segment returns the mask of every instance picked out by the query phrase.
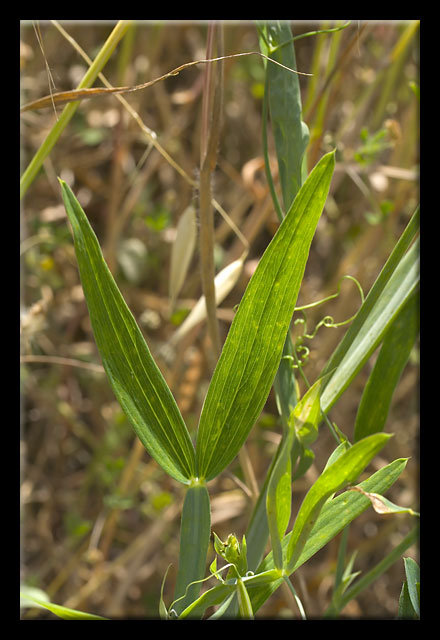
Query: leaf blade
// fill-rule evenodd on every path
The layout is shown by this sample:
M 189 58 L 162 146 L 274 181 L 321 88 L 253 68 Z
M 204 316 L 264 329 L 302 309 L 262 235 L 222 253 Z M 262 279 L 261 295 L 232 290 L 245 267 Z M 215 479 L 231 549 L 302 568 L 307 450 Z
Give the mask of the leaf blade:
M 302 120 L 302 109 L 299 77 L 274 64 L 267 64 L 266 68 L 268 93 L 271 121 L 278 161 L 280 180 L 285 210 L 288 210 L 303 182 L 303 159 L 309 140 L 309 131 L 307 126 Z M 290 23 L 275 21 L 260 26 L 260 33 L 260 49 L 271 58 L 290 68 L 296 69 L 296 59 Z
M 72 225 L 75 247 L 81 280 L 89 311 L 95 339 L 110 383 L 117 399 L 143 445 L 168 474 L 180 482 L 187 484 L 194 475 L 195 465 L 194 449 L 188 431 L 172 394 L 153 358 L 144 339 L 105 262 L 97 239 L 82 208 L 66 183 L 60 179 L 63 199 L 68 217 Z
M 264 254 L 247 288 L 231 327 L 212 378 L 200 417 L 196 449 L 198 475 L 209 481 L 225 468 L 237 454 L 264 405 L 277 370 L 305 268 L 311 242 L 327 196 L 334 167 L 334 152 L 330 152 L 323 157 L 311 173 Z
M 325 469 L 309 490 L 299 510 L 292 532 L 287 553 L 288 570 L 292 571 L 303 550 L 310 533 L 324 504 L 331 495 L 347 484 L 354 481 L 372 459 L 383 447 L 388 441 L 391 436 L 388 434 L 378 433 L 363 439 L 351 447 L 341 455 L 330 465 Z
M 296 570 L 322 548 L 350 523 L 370 506 L 369 500 L 360 493 L 346 491 L 324 505 L 315 524 L 312 529 L 302 552 L 293 569 Z M 383 494 L 392 486 L 405 468 L 408 459 L 397 459 L 373 474 L 359 485 L 366 491 L 375 491 Z M 281 579 L 255 589 L 250 592 L 253 609 L 255 613 L 282 583 Z M 274 571 L 273 555 L 271 551 L 264 559 L 257 569 L 258 573 Z M 291 531 L 283 540 L 283 551 L 286 552 L 292 535 Z
M 354 441 L 360 440 L 367 435 L 380 431 L 384 428 L 386 422 L 394 391 L 408 360 L 419 330 L 419 296 L 417 292 L 410 297 L 386 334 L 381 349 L 363 392 L 356 417 L 354 432 Z
M 418 206 L 411 219 L 381 271 L 350 327 L 326 364 L 321 375 L 335 371 L 329 379 L 321 398 L 323 411 L 327 412 L 333 405 L 373 352 L 397 315 L 416 287 L 419 281 L 418 266 L 418 248 L 415 243 L 409 248 L 418 232 L 420 221 L 420 209 Z M 374 336 L 368 334 L 369 327 L 373 327 Z M 394 302 L 388 303 L 394 296 Z

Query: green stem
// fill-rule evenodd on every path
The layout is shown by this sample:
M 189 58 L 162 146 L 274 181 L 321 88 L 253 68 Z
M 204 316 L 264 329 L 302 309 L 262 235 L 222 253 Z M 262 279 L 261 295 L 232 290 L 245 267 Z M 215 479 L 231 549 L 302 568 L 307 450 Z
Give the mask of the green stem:
M 174 608 L 178 615 L 196 599 L 199 594 L 201 585 L 200 580 L 204 577 L 206 566 L 206 560 L 210 536 L 210 500 L 206 485 L 195 482 L 187 489 L 182 512 L 180 542 L 179 566 L 175 592 L 175 600 L 181 598 Z M 188 587 L 189 583 L 198 582 Z

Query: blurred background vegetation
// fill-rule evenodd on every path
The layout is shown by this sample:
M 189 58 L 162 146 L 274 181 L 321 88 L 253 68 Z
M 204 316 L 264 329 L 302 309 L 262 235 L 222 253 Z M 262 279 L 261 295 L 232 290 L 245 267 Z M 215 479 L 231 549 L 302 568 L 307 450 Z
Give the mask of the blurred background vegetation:
M 79 280 L 72 242 L 56 176 L 68 181 L 86 211 L 126 301 L 133 312 L 193 434 L 214 365 L 205 324 L 197 327 L 172 349 L 167 341 L 201 294 L 197 251 L 175 312 L 168 303 L 170 254 L 180 214 L 196 199 L 194 189 L 154 147 L 113 96 L 83 101 L 22 201 L 21 218 L 21 389 L 22 522 L 21 545 L 21 581 L 45 590 L 54 602 L 112 617 L 157 617 L 161 580 L 169 563 L 173 563 L 164 592 L 166 603 L 171 602 L 178 555 L 182 487 L 169 478 L 140 446 L 113 396 L 101 366 Z M 309 171 L 326 150 L 337 148 L 337 164 L 327 204 L 317 230 L 298 303 L 303 305 L 335 292 L 343 274 L 356 276 L 366 294 L 418 203 L 419 123 L 419 22 L 353 22 L 341 32 L 298 39 L 295 44 L 298 69 L 314 77 L 300 77 L 304 120 L 310 128 Z M 264 66 L 259 55 L 225 60 L 225 89 L 222 132 L 213 194 L 250 243 L 250 253 L 238 284 L 218 310 L 223 340 L 256 263 L 278 227 L 264 174 L 261 137 Z M 197 66 L 126 98 L 167 151 L 192 179 L 198 177 L 203 66 Z M 131 27 L 103 71 L 113 86 L 140 84 L 161 75 L 188 61 L 206 58 L 206 23 L 169 22 L 161 23 L 138 22 Z M 76 87 L 88 67 L 52 22 L 22 22 L 20 50 L 22 104 L 50 93 L 49 68 L 56 92 Z M 396 390 L 386 428 L 396 435 L 369 472 L 398 457 L 411 457 L 406 470 L 387 497 L 399 504 L 418 508 L 418 348 L 414 349 Z M 359 549 L 354 570 L 369 570 L 410 530 L 409 516 L 380 516 L 370 509 L 350 527 L 349 550 Z M 213 529 L 221 537 L 245 532 L 252 505 L 238 461 L 210 484 Z M 296 583 L 309 617 L 319 616 L 328 604 L 337 554 L 337 539 L 298 570 Z M 404 572 L 402 560 L 343 611 L 346 617 L 395 618 Z M 262 482 L 281 433 L 272 393 L 246 445 L 258 483 Z M 21 114 L 21 162 L 23 171 L 56 120 L 56 113 L 50 108 Z M 93 60 L 116 23 L 63 20 L 62 26 Z M 340 298 L 307 314 L 308 332 L 328 313 L 338 322 L 350 317 L 360 305 L 359 293 L 349 280 L 342 281 Z M 371 361 L 332 410 L 330 417 L 350 439 L 362 390 L 372 365 Z M 321 327 L 313 341 L 304 341 L 311 350 L 304 371 L 312 383 L 346 330 Z M 225 54 L 259 50 L 256 26 L 250 22 L 225 23 Z M 229 225 L 215 213 L 217 270 L 241 255 L 243 246 Z M 293 488 L 296 508 L 335 445 L 323 425 L 316 447 L 316 463 Z M 290 615 L 281 589 L 258 614 L 270 617 Z M 294 36 L 340 23 L 291 23 Z M 34 610 L 25 612 L 25 618 L 45 619 L 51 615 Z M 294 326 L 295 336 L 305 328 Z

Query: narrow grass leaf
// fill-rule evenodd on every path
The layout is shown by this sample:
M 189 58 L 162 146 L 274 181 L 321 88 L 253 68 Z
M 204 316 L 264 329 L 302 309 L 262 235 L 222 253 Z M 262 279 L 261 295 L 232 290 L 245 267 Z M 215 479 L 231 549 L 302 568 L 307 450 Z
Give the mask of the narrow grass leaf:
M 64 203 L 73 230 L 75 249 L 83 288 L 88 307 L 95 339 L 110 383 L 117 399 L 143 445 L 169 475 L 181 482 L 188 483 L 194 475 L 195 465 L 194 447 L 180 412 L 169 388 L 153 359 L 148 347 L 105 262 L 97 239 L 82 208 L 66 183 L 60 180 Z
M 159 612 L 160 618 L 164 620 L 168 619 L 168 612 L 164 601 L 163 596 L 164 587 L 168 572 L 171 566 L 171 563 L 167 568 L 164 575 L 161 586 L 160 596 L 159 607 Z
M 178 613 L 182 611 L 193 601 L 197 599 L 201 586 L 200 582 L 187 587 L 192 582 L 199 581 L 204 577 L 206 566 L 206 560 L 210 537 L 210 502 L 208 492 L 205 485 L 196 484 L 187 488 L 181 520 L 179 566 L 175 594 L 175 601 L 182 596 L 186 596 L 177 602 L 174 608 Z
M 309 490 L 299 510 L 293 529 L 287 552 L 288 569 L 292 571 L 306 543 L 310 533 L 324 504 L 331 495 L 347 484 L 354 481 L 374 457 L 385 445 L 391 436 L 387 434 L 374 434 L 355 444 L 342 454 L 335 462 L 325 469 Z
M 356 417 L 354 433 L 354 441 L 358 441 L 364 437 L 383 430 L 385 425 L 394 391 L 410 355 L 419 331 L 419 295 L 417 291 L 409 299 L 385 335 L 381 349 L 363 392 Z
M 170 274 L 169 291 L 171 307 L 173 309 L 185 279 L 193 254 L 196 243 L 197 232 L 196 223 L 196 214 L 194 206 L 190 205 L 185 210 L 179 219 L 176 230 L 176 236 L 172 246 L 170 268 Z
M 58 617 L 65 620 L 105 620 L 109 619 L 100 616 L 72 609 L 36 598 L 24 592 L 21 604 L 21 606 L 42 608 L 46 609 Z
M 44 140 L 24 172 L 20 181 L 20 198 L 22 198 L 33 181 L 41 168 L 45 159 L 48 155 L 74 114 L 80 103 L 76 101 L 65 106 L 60 116 L 55 123 Z M 133 21 L 125 20 L 119 20 L 91 65 L 85 74 L 78 86 L 80 90 L 86 87 L 90 87 L 111 56 L 120 40 L 126 33 Z M 49 96 L 49 106 L 53 105 L 52 100 L 53 96 Z
M 196 449 L 198 475 L 209 480 L 219 474 L 236 456 L 264 405 L 276 374 L 304 272 L 311 243 L 327 196 L 334 167 L 334 152 L 330 152 L 320 160 L 299 192 L 292 206 L 262 257 L 256 270 L 248 285 L 230 329 L 206 396 L 200 419 Z

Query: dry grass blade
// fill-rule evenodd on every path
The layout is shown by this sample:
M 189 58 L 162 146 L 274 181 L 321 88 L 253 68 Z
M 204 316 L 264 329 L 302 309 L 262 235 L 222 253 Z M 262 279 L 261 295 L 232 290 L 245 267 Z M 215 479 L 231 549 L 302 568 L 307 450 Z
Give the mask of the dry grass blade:
M 171 255 L 170 278 L 169 292 L 170 298 L 171 308 L 174 309 L 175 303 L 184 282 L 196 243 L 197 234 L 196 217 L 195 207 L 191 205 L 185 209 L 178 222 L 176 236 Z
M 215 62 L 226 59 L 252 55 L 258 55 L 284 68 L 293 73 L 308 76 L 312 75 L 286 67 L 261 53 L 256 51 L 245 52 L 212 58 L 193 61 L 183 64 L 169 72 L 148 82 L 132 86 L 105 88 L 88 88 L 54 93 L 26 104 L 19 108 L 21 112 L 43 108 L 55 105 L 63 105 L 68 103 L 105 95 L 114 94 L 123 94 L 138 91 L 149 87 L 170 77 L 178 75 L 182 70 L 198 64 L 203 64 Z

